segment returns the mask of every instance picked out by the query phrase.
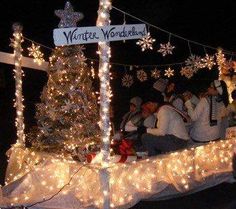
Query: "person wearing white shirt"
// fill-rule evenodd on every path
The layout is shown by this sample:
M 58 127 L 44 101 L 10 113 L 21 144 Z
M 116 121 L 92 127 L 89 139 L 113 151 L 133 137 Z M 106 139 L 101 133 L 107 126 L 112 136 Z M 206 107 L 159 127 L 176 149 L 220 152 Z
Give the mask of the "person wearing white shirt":
M 157 124 L 155 128 L 151 128 L 139 127 L 138 129 L 138 133 L 142 134 L 142 142 L 144 146 L 147 151 L 149 156 L 153 156 L 162 153 L 178 150 L 186 147 L 189 139 L 189 136 L 186 129 L 181 112 L 169 104 L 165 104 L 158 107 L 159 101 L 152 100 L 152 104 L 156 107 L 157 112 L 155 113 L 157 120 Z
M 222 82 L 217 80 L 215 80 L 207 90 L 208 96 L 206 97 L 201 98 L 194 110 L 194 108 L 191 102 L 188 98 L 184 98 L 186 99 L 185 105 L 187 109 L 188 113 L 188 114 L 193 122 L 194 122 L 190 132 L 190 135 L 193 141 L 196 142 L 202 143 L 207 142 L 214 140 L 216 140 L 220 138 L 222 133 L 222 121 L 221 110 L 224 105 L 223 101 L 219 100 L 219 96 L 225 94 L 224 92 L 223 94 Z M 224 101 L 227 103 L 227 99 Z
M 164 97 L 164 101 L 169 103 L 173 105 L 174 107 L 183 112 L 185 111 L 184 108 L 184 102 L 180 95 L 178 94 L 176 94 L 176 88 L 177 88 L 175 83 L 171 81 L 169 81 L 165 79 L 159 79 L 153 84 L 153 88 L 161 93 Z
M 150 103 L 148 102 L 142 105 L 142 109 L 141 113 L 143 120 L 142 125 L 143 125 L 148 128 L 154 128 L 156 124 L 156 118 L 154 114 L 152 113 L 154 113 L 150 106 Z M 125 126 L 125 131 L 129 132 L 133 131 L 137 131 L 138 126 L 136 125 L 135 125 L 131 120 L 127 122 Z

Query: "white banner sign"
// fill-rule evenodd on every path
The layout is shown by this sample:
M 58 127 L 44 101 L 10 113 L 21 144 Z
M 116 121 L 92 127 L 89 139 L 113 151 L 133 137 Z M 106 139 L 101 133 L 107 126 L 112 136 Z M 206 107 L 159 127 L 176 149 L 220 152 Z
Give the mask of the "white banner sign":
M 53 30 L 54 44 L 57 46 L 67 45 L 82 44 L 101 42 L 119 41 L 122 40 L 137 39 L 141 38 L 147 34 L 147 32 L 145 24 L 134 24 L 132 25 L 113 25 L 101 27 L 88 27 L 66 28 L 58 28 Z

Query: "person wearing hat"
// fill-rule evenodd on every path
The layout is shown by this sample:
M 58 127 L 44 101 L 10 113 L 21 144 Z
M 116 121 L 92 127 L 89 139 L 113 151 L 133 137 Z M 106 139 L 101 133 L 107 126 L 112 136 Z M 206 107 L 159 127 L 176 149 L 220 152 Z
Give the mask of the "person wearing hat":
M 142 99 L 139 97 L 137 96 L 130 99 L 129 108 L 129 112 L 126 113 L 122 118 L 122 120 L 120 126 L 120 130 L 114 135 L 113 139 L 118 140 L 119 140 L 125 137 L 126 138 L 132 138 L 136 136 L 137 134 L 135 128 L 130 127 L 132 126 L 128 126 L 126 125 L 131 123 L 135 126 L 139 126 L 142 122 L 142 118 L 141 111 Z
M 194 108 L 189 97 L 185 97 L 185 105 L 187 109 L 188 114 L 193 122 L 192 127 L 190 131 L 190 135 L 192 140 L 197 143 L 205 143 L 213 140 L 217 140 L 224 136 L 225 132 L 225 127 L 228 125 L 225 122 L 224 115 L 222 115 L 224 107 L 225 109 L 229 103 L 228 98 L 227 86 L 224 81 L 214 80 L 210 85 L 207 90 L 207 96 L 200 99 L 200 100 L 196 107 Z
M 144 126 L 139 126 L 137 130 L 140 136 L 142 135 L 141 139 L 143 145 L 149 156 L 153 156 L 159 154 L 177 150 L 179 149 L 186 148 L 189 138 L 183 119 L 184 116 L 183 113 L 171 105 L 164 102 L 154 96 L 155 97 L 149 98 L 149 102 L 152 106 L 155 111 L 155 115 L 157 120 L 156 126 L 152 128 L 148 128 Z
M 163 79 L 162 78 L 158 79 L 153 85 L 153 88 L 161 93 L 164 93 L 166 89 L 168 82 L 168 80 L 167 79 Z
M 185 111 L 184 108 L 184 102 L 180 94 L 179 94 L 180 92 L 177 93 L 177 86 L 175 82 L 173 81 L 169 81 L 166 79 L 159 79 L 153 84 L 153 88 L 158 91 L 161 92 L 164 97 L 164 101 L 167 102 L 168 102 L 174 106 L 174 107 L 183 112 Z M 178 86 L 180 86 L 179 84 Z

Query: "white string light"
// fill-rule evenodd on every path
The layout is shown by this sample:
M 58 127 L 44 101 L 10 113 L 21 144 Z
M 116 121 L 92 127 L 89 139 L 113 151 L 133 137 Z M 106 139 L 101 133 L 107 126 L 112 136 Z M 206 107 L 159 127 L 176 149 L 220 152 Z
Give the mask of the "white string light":
M 13 34 L 14 39 L 11 39 L 11 45 L 14 49 L 14 59 L 15 67 L 14 71 L 15 75 L 15 84 L 16 88 L 15 93 L 15 98 L 16 96 L 14 107 L 15 105 L 16 111 L 16 120 L 15 122 L 17 130 L 17 143 L 15 143 L 24 147 L 25 139 L 24 127 L 25 129 L 23 112 L 24 108 L 23 102 L 24 100 L 22 92 L 22 82 L 23 72 L 21 67 L 22 59 L 22 54 L 23 48 L 22 50 L 21 44 L 23 41 L 22 31 L 23 27 L 18 23 L 14 23 L 13 26 L 14 33 Z
M 160 194 L 164 191 L 166 196 L 169 195 L 168 191 L 163 188 L 174 187 L 177 195 L 186 192 L 205 187 L 207 185 L 212 185 L 222 180 L 226 181 L 232 170 L 233 147 L 236 143 L 235 132 L 232 132 L 227 140 L 222 140 L 208 143 L 208 144 L 181 150 L 153 158 L 149 158 L 137 162 L 129 163 L 110 164 L 109 170 L 111 174 L 110 178 L 111 196 L 110 208 L 126 207 L 135 203 L 141 199 Z M 12 151 L 14 158 L 10 158 L 10 165 L 13 166 L 11 172 L 6 175 L 10 182 L 16 180 L 25 176 L 24 181 L 17 181 L 17 189 L 10 196 L 10 203 L 14 206 L 21 204 L 27 206 L 28 201 L 33 204 L 28 207 L 38 204 L 49 201 L 57 196 L 58 200 L 63 201 L 63 194 L 69 193 L 80 200 L 78 207 L 83 207 L 96 204 L 98 208 L 102 208 L 103 196 L 109 196 L 107 189 L 100 193 L 102 186 L 97 174 L 102 167 L 95 164 L 81 164 L 63 157 L 54 157 L 28 149 L 14 148 Z M 35 193 L 39 196 L 35 200 Z M 158 189 L 161 185 L 163 190 Z M 55 203 L 55 199 L 51 201 L 54 201 L 50 203 Z M 27 181 L 31 181 L 30 185 Z M 43 196 L 47 193 L 47 197 Z M 173 195 L 173 190 L 170 195 Z M 163 187 L 163 181 L 165 186 Z M 38 202 L 35 201 L 42 200 Z
M 101 148 L 102 169 L 100 171 L 100 176 L 103 193 L 103 209 L 110 209 L 110 200 L 109 173 L 107 169 L 110 155 L 110 131 L 111 133 L 110 118 L 109 112 L 110 106 L 110 101 L 111 93 L 110 82 L 109 63 L 111 55 L 110 45 L 109 42 L 98 42 L 99 66 L 100 90 L 100 123 L 102 143 Z M 106 26 L 110 25 L 110 14 L 109 14 L 111 7 L 111 0 L 100 0 L 99 3 L 98 16 L 96 26 Z

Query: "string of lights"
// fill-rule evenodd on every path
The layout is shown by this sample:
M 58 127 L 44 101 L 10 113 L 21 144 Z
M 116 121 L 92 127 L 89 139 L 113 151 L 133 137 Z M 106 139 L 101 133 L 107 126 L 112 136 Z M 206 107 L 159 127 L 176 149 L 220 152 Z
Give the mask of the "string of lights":
M 110 190 L 109 177 L 110 179 L 109 173 L 107 169 L 109 163 L 110 155 L 110 137 L 111 133 L 110 110 L 110 105 L 112 94 L 110 83 L 110 73 L 109 64 L 111 55 L 110 42 L 98 42 L 98 49 L 97 53 L 99 56 L 99 73 L 98 73 L 100 80 L 100 93 L 99 97 L 100 107 L 100 119 L 99 123 L 101 131 L 101 137 L 102 141 L 100 153 L 101 153 L 101 162 L 102 168 L 99 172 L 101 181 L 101 185 L 103 193 L 103 200 L 102 209 L 110 209 Z M 99 2 L 98 15 L 96 24 L 98 27 L 110 25 L 110 12 L 112 3 L 111 0 L 100 0 Z
M 15 75 L 15 84 L 16 88 L 15 95 L 15 101 L 14 106 L 16 109 L 16 119 L 15 123 L 17 130 L 17 144 L 23 146 L 24 146 L 25 139 L 25 135 L 24 131 L 25 127 L 24 122 L 24 114 L 23 116 L 24 107 L 23 103 L 24 99 L 22 91 L 22 78 L 24 74 L 21 67 L 22 57 L 22 52 L 23 50 L 21 44 L 24 40 L 22 35 L 22 31 L 23 27 L 18 23 L 14 23 L 13 26 L 14 33 L 13 34 L 14 39 L 11 39 L 11 45 L 14 49 L 14 59 L 15 67 L 14 71 Z
M 61 193 L 66 186 L 70 186 L 71 182 L 76 175 L 85 165 L 84 163 L 83 165 L 78 168 L 70 177 L 68 182 L 62 186 L 59 190 L 48 198 L 41 201 L 36 202 L 33 204 L 27 206 L 27 208 L 30 208 L 38 204 L 43 203 L 49 201 Z M 87 170 L 85 170 L 83 177 L 86 174 Z

